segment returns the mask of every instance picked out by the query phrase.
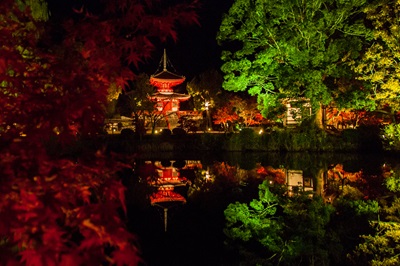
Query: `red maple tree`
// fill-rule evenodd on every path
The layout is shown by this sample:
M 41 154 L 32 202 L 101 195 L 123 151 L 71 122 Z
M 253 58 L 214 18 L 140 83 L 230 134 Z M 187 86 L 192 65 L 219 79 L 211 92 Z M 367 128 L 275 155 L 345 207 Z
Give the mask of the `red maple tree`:
M 234 102 L 230 101 L 223 106 L 217 109 L 213 115 L 212 114 L 213 119 L 213 123 L 217 125 L 221 125 L 222 128 L 226 131 L 228 131 L 230 127 L 239 120 L 239 115 L 235 112 L 234 107 Z
M 232 96 L 222 107 L 217 109 L 213 115 L 213 120 L 214 124 L 220 124 L 226 130 L 234 124 L 240 124 L 245 127 L 247 127 L 269 123 L 269 121 L 263 117 L 261 113 L 257 108 L 257 103 L 254 98 L 245 99 L 238 96 Z
M 27 1 L 2 0 L 0 4 L 0 95 L 0 261 L 0 265 L 138 265 L 141 259 L 134 235 L 127 231 L 121 212 L 126 212 L 124 194 L 125 189 L 116 173 L 125 166 L 110 155 L 106 155 L 98 145 L 95 149 L 77 144 L 95 138 L 103 125 L 107 91 L 112 83 L 124 86 L 127 80 L 133 78 L 131 67 L 151 54 L 153 38 L 176 38 L 175 24 L 179 22 L 191 23 L 198 21 L 194 12 L 195 4 L 178 5 L 159 10 L 158 1 L 112 0 L 103 2 L 102 12 L 92 13 L 84 6 L 76 17 L 65 21 L 61 42 L 55 42 L 48 30 L 47 22 L 33 20 Z

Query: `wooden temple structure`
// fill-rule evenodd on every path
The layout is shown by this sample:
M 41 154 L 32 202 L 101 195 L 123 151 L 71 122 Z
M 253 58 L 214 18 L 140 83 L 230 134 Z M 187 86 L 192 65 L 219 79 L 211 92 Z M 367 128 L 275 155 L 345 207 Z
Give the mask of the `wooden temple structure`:
M 163 114 L 165 118 L 168 128 L 171 129 L 171 125 L 179 119 L 180 102 L 188 100 L 190 97 L 190 95 L 174 92 L 174 87 L 181 84 L 185 81 L 185 77 L 172 72 L 167 69 L 167 58 L 166 51 L 164 48 L 164 52 L 162 60 L 163 62 L 163 70 L 158 72 L 150 77 L 150 83 L 157 88 L 157 92 L 150 96 L 151 100 L 155 101 L 157 110 Z

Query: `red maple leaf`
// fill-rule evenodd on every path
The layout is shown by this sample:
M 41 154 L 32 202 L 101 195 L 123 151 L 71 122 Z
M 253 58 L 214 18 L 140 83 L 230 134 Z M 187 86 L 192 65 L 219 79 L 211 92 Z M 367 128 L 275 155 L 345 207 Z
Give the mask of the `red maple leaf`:
M 134 256 L 133 254 L 137 254 L 137 250 L 132 250 L 132 248 L 128 246 L 125 246 L 120 249 L 115 250 L 112 254 L 114 264 L 118 266 L 135 266 L 140 264 L 140 263 L 144 261 L 138 256 Z

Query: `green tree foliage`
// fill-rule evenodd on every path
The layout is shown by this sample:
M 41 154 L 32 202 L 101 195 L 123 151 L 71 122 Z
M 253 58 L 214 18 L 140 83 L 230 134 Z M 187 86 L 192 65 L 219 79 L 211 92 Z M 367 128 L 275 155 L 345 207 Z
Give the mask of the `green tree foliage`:
M 400 13 L 400 3 L 397 1 L 385 0 L 376 2 L 372 5 L 368 6 L 365 10 L 368 19 L 372 22 L 374 41 L 363 56 L 362 60 L 352 61 L 355 72 L 359 74 L 358 79 L 368 82 L 368 86 L 369 98 L 374 101 L 377 107 L 381 109 L 386 106 L 390 106 L 394 112 L 400 108 L 400 69 L 399 65 L 400 55 L 400 47 L 399 43 L 400 35 L 399 17 Z
M 297 261 L 304 261 L 306 265 L 328 265 L 334 250 L 340 250 L 340 245 L 336 239 L 336 234 L 329 229 L 329 223 L 334 212 L 335 208 L 330 205 L 325 205 L 321 197 L 316 197 L 312 199 L 305 195 L 301 195 L 293 198 L 288 198 L 287 202 L 284 206 L 285 220 L 285 234 L 287 251 L 284 255 L 284 260 L 288 265 L 292 265 Z
M 394 123 L 392 124 L 386 125 L 382 130 L 382 139 L 386 149 L 389 150 L 400 151 L 400 124 Z
M 225 73 L 223 87 L 230 91 L 247 91 L 250 95 L 257 96 L 264 116 L 271 112 L 278 105 L 281 98 L 305 97 L 310 99 L 313 107 L 318 109 L 320 104 L 327 104 L 335 101 L 340 104 L 358 108 L 366 105 L 364 91 L 360 90 L 360 82 L 354 80 L 350 67 L 342 62 L 348 58 L 354 59 L 359 58 L 363 43 L 371 36 L 363 23 L 362 11 L 367 1 L 363 0 L 345 1 L 293 1 L 281 0 L 277 1 L 265 0 L 237 0 L 222 21 L 217 38 L 219 42 L 225 49 L 222 54 L 223 65 L 221 70 Z
M 16 0 L 17 5 L 19 6 L 20 10 L 29 9 L 33 19 L 37 21 L 47 21 L 49 18 L 50 13 L 49 13 L 47 1 L 45 0 L 30 0 L 26 1 L 20 0 Z
M 224 213 L 226 220 L 226 228 L 224 231 L 227 236 L 232 239 L 239 239 L 243 241 L 255 240 L 263 245 L 269 252 L 273 256 L 281 252 L 283 241 L 280 236 L 283 225 L 276 216 L 278 201 L 277 197 L 268 189 L 268 182 L 264 181 L 259 187 L 259 199 L 253 199 L 249 204 L 237 202 L 228 206 Z
M 400 175 L 399 171 L 390 170 L 390 176 L 385 179 L 386 186 L 390 191 L 400 193 Z
M 252 257 L 259 257 L 259 261 L 263 261 L 264 265 L 292 265 L 297 262 L 301 261 L 300 265 L 329 265 L 329 249 L 334 248 L 340 250 L 340 245 L 335 239 L 334 233 L 328 230 L 328 224 L 335 209 L 330 205 L 325 205 L 320 197 L 311 198 L 306 195 L 300 195 L 293 198 L 289 198 L 283 195 L 279 196 L 271 192 L 268 181 L 264 181 L 259 187 L 259 200 L 253 199 L 249 204 L 237 202 L 228 206 L 224 213 L 226 218 L 226 224 L 225 233 L 229 239 L 238 240 L 242 241 L 242 250 L 248 250 L 242 253 L 248 255 L 250 250 L 249 247 L 253 247 L 253 250 L 258 250 L 258 254 L 253 254 Z M 247 257 L 243 258 L 243 265 L 252 265 L 252 261 L 246 264 Z M 254 243 L 257 243 L 263 247 L 254 248 Z
M 355 252 L 355 256 L 353 258 L 354 265 L 358 265 L 385 266 L 395 266 L 400 264 L 400 260 L 399 256 L 400 252 L 400 223 L 382 222 L 374 222 L 370 225 L 376 230 L 376 234 L 372 235 L 366 235 L 362 236 L 364 242 L 358 246 Z
M 361 235 L 362 241 L 348 257 L 355 265 L 371 265 L 375 266 L 382 265 L 400 265 L 400 201 L 399 194 L 400 190 L 399 173 L 398 169 L 391 169 L 388 173 L 385 183 L 388 190 L 384 195 L 384 199 L 380 201 L 382 206 L 380 209 L 380 219 L 375 219 L 370 221 L 370 225 L 372 230 L 371 234 L 365 234 Z

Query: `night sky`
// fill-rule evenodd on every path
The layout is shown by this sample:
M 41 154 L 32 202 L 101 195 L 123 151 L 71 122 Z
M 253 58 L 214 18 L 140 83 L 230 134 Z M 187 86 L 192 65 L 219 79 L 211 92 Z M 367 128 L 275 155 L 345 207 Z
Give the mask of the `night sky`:
M 222 18 L 223 13 L 227 13 L 234 0 L 202 0 L 203 6 L 198 13 L 201 26 L 195 25 L 178 30 L 178 43 L 170 42 L 165 46 L 159 47 L 159 49 L 150 63 L 144 67 L 146 73 L 150 74 L 154 74 L 158 67 L 163 54 L 163 49 L 166 48 L 168 57 L 178 74 L 186 76 L 188 82 L 193 77 L 209 69 L 214 68 L 219 69 L 221 65 L 221 49 L 217 44 L 216 37 Z

